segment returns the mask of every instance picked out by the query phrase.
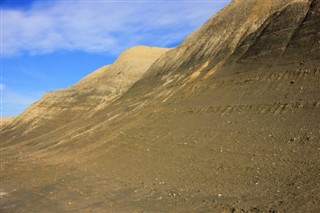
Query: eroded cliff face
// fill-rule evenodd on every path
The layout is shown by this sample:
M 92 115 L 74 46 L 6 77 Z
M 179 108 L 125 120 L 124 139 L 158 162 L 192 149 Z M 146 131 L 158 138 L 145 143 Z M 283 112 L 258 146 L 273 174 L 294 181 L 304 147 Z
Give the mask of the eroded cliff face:
M 320 1 L 316 0 L 236 0 L 214 16 L 198 30 L 189 36 L 180 46 L 167 52 L 151 65 L 145 75 L 125 92 L 107 104 L 103 104 L 98 97 L 95 104 L 88 113 L 73 113 L 72 122 L 66 122 L 55 116 L 41 128 L 36 129 L 21 136 L 30 126 L 11 127 L 2 133 L 3 141 L 1 162 L 3 191 L 8 193 L 1 202 L 4 210 L 54 211 L 137 212 L 314 212 L 320 211 L 319 163 L 320 119 Z M 89 88 L 88 94 L 95 94 L 101 82 L 108 78 L 95 78 L 93 74 L 69 89 L 79 94 Z M 92 102 L 79 99 L 75 107 Z M 97 71 L 100 77 L 104 71 Z M 122 87 L 118 86 L 116 90 L 120 92 Z
M 163 73 L 167 72 L 171 74 L 181 73 L 183 76 L 192 73 L 191 66 L 202 66 L 205 62 L 207 70 L 211 69 L 219 63 L 225 60 L 235 52 L 241 48 L 242 52 L 248 51 L 255 55 L 253 45 L 257 48 L 261 43 L 260 51 L 263 55 L 276 49 L 286 50 L 287 46 L 293 43 L 292 39 L 299 37 L 298 31 L 304 31 L 309 27 L 311 31 L 308 35 L 309 43 L 318 38 L 317 29 L 313 24 L 310 28 L 311 15 L 313 21 L 318 22 L 318 10 L 310 0 L 287 0 L 283 1 L 277 0 L 267 0 L 265 1 L 253 0 L 247 1 L 234 1 L 210 19 L 199 29 L 193 33 L 178 47 L 163 56 L 159 62 L 153 65 L 151 74 Z
M 226 76 L 241 72 L 242 69 L 245 73 L 248 69 L 264 69 L 270 66 L 283 64 L 297 66 L 310 64 L 313 70 L 314 64 L 319 58 L 319 30 L 320 26 L 319 19 L 319 2 L 306 0 L 295 0 L 281 1 L 275 0 L 261 1 L 251 0 L 249 1 L 234 1 L 210 19 L 200 28 L 189 36 L 181 45 L 165 54 L 155 63 L 151 67 L 145 77 L 145 83 L 140 83 L 142 88 L 150 82 L 156 86 L 151 89 L 154 93 L 150 92 L 150 96 L 163 94 L 169 96 L 176 92 L 176 88 L 172 88 L 180 84 L 183 88 L 187 83 L 200 81 L 221 76 Z M 160 92 L 164 85 L 164 91 Z M 291 69 L 300 69 L 296 67 Z

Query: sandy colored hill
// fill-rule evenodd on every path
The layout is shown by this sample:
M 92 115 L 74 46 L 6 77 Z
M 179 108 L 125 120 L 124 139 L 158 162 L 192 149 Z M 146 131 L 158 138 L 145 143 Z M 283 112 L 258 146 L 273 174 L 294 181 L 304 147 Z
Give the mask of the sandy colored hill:
M 43 211 L 62 212 L 261 212 L 320 212 L 319 162 L 320 120 L 320 33 L 320 1 L 302 0 L 236 0 L 214 16 L 198 30 L 192 34 L 178 47 L 167 52 L 152 64 L 143 77 L 117 98 L 89 113 L 74 113 L 71 120 L 65 121 L 60 116 L 52 116 L 49 123 L 39 118 L 39 127 L 28 132 L 29 124 L 8 127 L 2 132 L 1 161 L 1 210 L 6 212 L 39 212 Z M 85 85 L 97 85 L 93 81 L 98 81 L 94 74 L 70 89 L 81 95 Z M 76 106 L 92 103 L 79 98 Z M 53 104 L 43 109 L 50 110 Z
M 148 69 L 150 65 L 169 49 L 143 46 L 138 46 L 124 51 L 113 64 L 102 67 L 85 77 L 76 84 L 68 88 L 50 92 L 44 95 L 40 100 L 33 104 L 25 111 L 10 123 L 6 122 L 7 126 L 4 130 L 12 128 L 16 129 L 22 126 L 23 131 L 25 131 L 24 135 L 29 134 L 34 131 L 42 132 L 42 134 L 48 130 L 51 130 L 49 126 L 53 123 L 55 124 L 59 123 L 62 125 L 72 121 L 80 115 L 86 114 L 87 116 L 109 104 L 113 100 L 118 98 L 137 81 L 139 80 Z M 23 129 L 26 125 L 27 129 Z
M 11 122 L 12 122 L 12 119 L 13 121 L 15 117 L 6 117 L 4 118 L 0 118 L 0 123 L 1 127 L 6 125 Z

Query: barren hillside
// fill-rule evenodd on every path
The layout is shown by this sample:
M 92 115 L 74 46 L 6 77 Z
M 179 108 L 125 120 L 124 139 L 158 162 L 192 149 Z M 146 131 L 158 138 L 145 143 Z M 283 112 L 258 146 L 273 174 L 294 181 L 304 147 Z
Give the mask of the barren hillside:
M 1 211 L 8 212 L 233 212 L 320 212 L 320 165 L 319 161 L 320 139 L 320 0 L 235 0 L 205 23 L 202 27 L 193 33 L 178 47 L 169 51 L 160 49 L 150 61 L 144 59 L 152 54 L 139 55 L 136 68 L 129 69 L 130 54 L 126 53 L 111 66 L 102 68 L 68 89 L 48 94 L 3 129 L 1 133 Z M 118 72 L 133 75 L 130 82 L 119 83 Z
M 168 48 L 158 48 L 154 47 L 138 46 L 124 51 L 113 64 L 104 66 L 85 77 L 76 84 L 68 88 L 47 93 L 38 101 L 31 106 L 24 112 L 14 119 L 10 119 L 11 122 L 4 122 L 5 125 L 1 131 L 10 137 L 4 139 L 4 143 L 11 140 L 16 141 L 17 132 L 20 132 L 21 141 L 23 141 L 51 131 L 57 127 L 63 126 L 78 119 L 86 119 L 96 112 L 102 109 L 114 100 L 118 98 L 125 92 L 137 81 L 143 76 L 153 62 L 157 60 L 160 56 L 169 50 Z

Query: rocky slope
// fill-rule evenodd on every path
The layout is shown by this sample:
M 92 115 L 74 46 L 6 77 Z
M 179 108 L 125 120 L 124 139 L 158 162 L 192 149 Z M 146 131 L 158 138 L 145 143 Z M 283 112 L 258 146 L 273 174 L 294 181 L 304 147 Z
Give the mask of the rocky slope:
M 28 125 L 6 127 L 2 134 L 1 183 L 1 207 L 4 212 L 47 211 L 70 212 L 74 211 L 93 212 L 308 212 L 320 212 L 319 158 L 320 142 L 320 2 L 316 0 L 235 0 L 187 38 L 179 47 L 167 52 L 152 64 L 144 76 L 119 97 L 95 110 L 91 109 L 86 113 L 76 113 L 66 122 L 52 115 L 50 124 L 41 122 L 43 127 L 28 132 Z M 77 107 L 89 102 L 79 101 L 71 107 Z M 89 78 L 81 83 L 95 81 Z M 75 88 L 76 93 L 81 93 L 82 89 Z

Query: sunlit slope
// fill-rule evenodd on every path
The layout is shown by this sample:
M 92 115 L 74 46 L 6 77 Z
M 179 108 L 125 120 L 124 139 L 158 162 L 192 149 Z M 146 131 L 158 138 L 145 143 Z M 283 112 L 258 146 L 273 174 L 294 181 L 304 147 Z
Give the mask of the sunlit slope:
M 36 129 L 25 141 L 12 126 L 2 135 L 17 134 L 17 139 L 11 138 L 3 143 L 7 144 L 2 149 L 2 190 L 8 194 L 1 199 L 3 211 L 32 211 L 137 212 L 320 212 L 319 162 L 320 120 L 320 33 L 320 2 L 304 0 L 271 1 L 237 0 L 227 6 L 191 35 L 178 47 L 166 53 L 153 63 L 143 77 L 119 97 L 95 110 L 79 115 L 70 122 L 46 126 L 46 133 Z M 94 80 L 87 78 L 88 84 Z
M 94 113 L 107 105 L 114 100 L 118 98 L 137 81 L 139 80 L 148 69 L 150 65 L 169 49 L 143 46 L 138 46 L 124 51 L 112 65 L 107 65 L 98 69 L 84 78 L 76 84 L 68 88 L 46 93 L 39 101 L 32 105 L 2 130 L 3 133 L 10 135 L 11 138 L 5 138 L 10 142 L 13 136 L 17 138 L 22 136 L 21 141 L 55 130 L 55 129 L 74 121 L 88 118 Z

